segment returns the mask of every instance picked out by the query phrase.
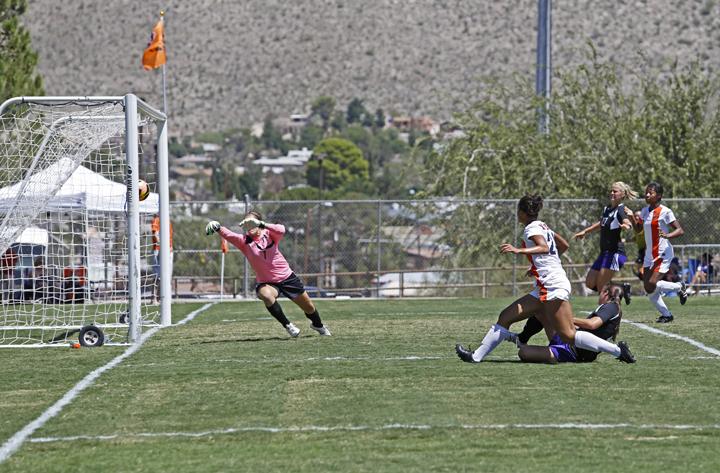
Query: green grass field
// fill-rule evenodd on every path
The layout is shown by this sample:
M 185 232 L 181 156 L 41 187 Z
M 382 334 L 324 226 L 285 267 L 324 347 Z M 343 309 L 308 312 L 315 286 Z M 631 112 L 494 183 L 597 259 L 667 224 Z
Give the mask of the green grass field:
M 673 339 L 624 322 L 620 338 L 628 342 L 639 362 L 629 366 L 602 354 L 596 363 L 554 366 L 521 364 L 511 343 L 502 344 L 483 364 L 462 364 L 453 350 L 458 341 L 475 347 L 508 300 L 466 299 L 317 301 L 318 309 L 335 336 L 319 338 L 297 308 L 285 300 L 286 313 L 303 330 L 299 339 L 291 339 L 257 302 L 215 304 L 186 324 L 160 330 L 135 353 L 105 373 L 24 442 L 0 467 L 1 472 L 151 472 L 390 471 L 595 472 L 720 471 L 720 355 L 720 336 L 717 298 L 693 298 L 682 308 L 674 298 L 667 301 L 677 320 L 667 325 L 653 324 L 656 314 L 645 298 L 636 297 L 625 311 L 625 318 L 687 339 Z M 121 346 L 90 349 L 0 349 L 0 443 L 4 443 L 49 408 L 85 376 L 127 350 Z M 174 304 L 172 317 L 176 323 L 202 304 Z M 595 307 L 595 299 L 576 298 L 573 302 L 578 315 Z M 687 338 L 705 345 L 710 351 L 693 346 Z M 532 340 L 541 345 L 542 335 Z

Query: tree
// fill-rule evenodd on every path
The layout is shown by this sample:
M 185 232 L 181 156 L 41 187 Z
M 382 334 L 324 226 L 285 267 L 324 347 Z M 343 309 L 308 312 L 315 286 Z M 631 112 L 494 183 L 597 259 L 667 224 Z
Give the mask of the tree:
M 393 129 L 384 129 L 375 133 L 371 147 L 367 154 L 368 159 L 376 169 L 382 168 L 388 162 L 397 155 L 407 153 L 409 149 L 408 145 L 400 139 L 397 130 Z
M 19 16 L 25 12 L 27 7 L 26 0 L 0 0 L 0 102 L 15 96 L 32 95 L 43 95 L 42 78 L 34 71 L 38 61 L 38 55 L 32 50 L 29 32 L 19 23 Z
M 330 120 L 333 114 L 336 105 L 336 101 L 333 97 L 325 96 L 321 96 L 314 101 L 311 107 L 311 114 L 318 116 L 322 121 L 324 131 L 328 129 Z
M 283 152 L 287 152 L 287 145 L 284 141 L 280 132 L 273 125 L 271 117 L 269 116 L 265 118 L 263 126 L 263 132 L 261 136 L 262 145 L 267 149 L 279 150 Z
M 252 199 L 257 199 L 260 193 L 260 183 L 262 180 L 262 170 L 261 166 L 251 165 L 246 168 L 245 173 L 237 176 L 233 194 L 240 199 L 247 193 Z
M 333 190 L 347 185 L 356 180 L 369 181 L 369 166 L 360 149 L 350 141 L 340 138 L 327 138 L 320 142 L 313 151 L 314 159 L 309 162 L 307 168 L 307 183 L 320 189 L 320 159 L 322 159 L 322 167 L 323 189 Z
M 178 138 L 172 137 L 169 142 L 169 154 L 177 158 L 184 156 L 188 154 L 188 150 L 187 149 L 182 142 L 177 139 Z
M 367 156 L 370 149 L 373 137 L 370 131 L 359 125 L 355 124 L 347 127 L 340 135 L 341 137 L 353 142 L 355 144 L 362 150 L 364 156 Z
M 313 149 L 323 138 L 324 134 L 324 130 L 316 125 L 309 124 L 302 128 L 300 135 L 300 140 L 299 145 L 306 148 Z
M 363 101 L 357 98 L 353 98 L 348 105 L 346 115 L 348 125 L 349 124 L 359 123 L 363 123 L 366 117 L 370 115 L 363 103 Z
M 600 60 L 591 45 L 587 63 L 559 75 L 550 108 L 550 132 L 546 136 L 537 132 L 537 107 L 542 106 L 526 83 L 493 86 L 490 93 L 457 121 L 464 136 L 443 143 L 440 151 L 431 153 L 426 165 L 430 194 L 438 196 L 517 198 L 524 192 L 540 193 L 547 197 L 596 197 L 606 199 L 608 185 L 621 179 L 639 189 L 652 180 L 664 181 L 666 196 L 701 197 L 720 195 L 720 158 L 716 152 L 720 147 L 720 114 L 715 106 L 720 96 L 719 84 L 696 66 L 674 67 L 664 76 L 647 67 L 644 74 L 633 76 L 635 87 L 630 87 L 618 65 Z
M 222 163 L 221 160 L 216 160 L 211 179 L 211 183 L 212 191 L 215 197 L 221 199 L 227 199 L 233 196 L 240 198 L 246 194 L 253 198 L 257 198 L 259 194 L 260 183 L 262 179 L 262 171 L 260 166 L 252 165 L 248 166 L 244 174 L 238 174 L 231 163 Z
M 222 146 L 225 144 L 225 137 L 223 133 L 218 131 L 206 131 L 195 134 L 195 141 L 202 143 L 209 143 L 216 144 Z
M 375 120 L 374 123 L 375 127 L 379 128 L 381 129 L 385 127 L 386 123 L 386 119 L 385 114 L 381 107 L 376 110 L 375 116 Z
M 344 130 L 347 126 L 345 114 L 339 111 L 335 111 L 332 116 L 330 124 L 331 128 L 336 129 L 334 130 L 340 131 Z
M 273 196 L 274 199 L 279 200 L 292 200 L 296 201 L 309 200 L 317 200 L 319 196 L 317 188 L 311 187 L 296 187 L 298 188 L 285 189 Z M 334 198 L 329 195 L 324 195 L 324 197 L 329 199 Z

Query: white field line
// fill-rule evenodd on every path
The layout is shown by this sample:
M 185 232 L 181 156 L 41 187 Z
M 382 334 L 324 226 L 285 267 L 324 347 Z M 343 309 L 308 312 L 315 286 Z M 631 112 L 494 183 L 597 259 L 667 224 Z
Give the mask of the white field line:
M 591 430 L 668 430 L 701 431 L 716 430 L 720 429 L 720 424 L 638 424 L 622 423 L 612 424 L 559 423 L 555 424 L 456 424 L 440 425 L 418 424 L 389 424 L 377 426 L 360 425 L 332 426 L 302 426 L 278 427 L 252 426 L 192 432 L 147 432 L 99 435 L 82 435 L 58 437 L 39 437 L 30 439 L 30 443 L 40 443 L 115 440 L 134 438 L 168 438 L 179 437 L 194 438 L 241 433 L 285 433 L 371 431 L 406 430 L 462 429 L 467 430 L 552 430 L 560 429 Z
M 635 322 L 628 320 L 622 320 L 622 322 L 627 323 L 638 328 L 648 331 L 652 333 L 661 335 L 683 341 L 692 345 L 702 350 L 717 356 L 720 356 L 720 350 L 707 346 L 702 343 L 687 337 L 664 331 L 654 328 L 642 323 Z
M 54 404 L 45 411 L 37 418 L 10 437 L 0 448 L 0 464 L 2 463 L 21 447 L 24 442 L 38 429 L 58 414 L 83 391 L 89 387 L 104 373 L 115 367 L 133 354 L 151 337 L 162 327 L 154 327 L 143 334 L 138 342 L 130 347 L 123 353 L 87 375 L 67 392 Z M 200 313 L 211 307 L 215 303 L 210 303 L 194 311 L 175 325 L 182 325 L 193 319 Z
M 176 324 L 173 325 L 183 325 L 192 320 L 198 315 L 214 305 L 218 303 L 217 302 L 213 302 L 207 304 L 192 312 L 187 316 Z

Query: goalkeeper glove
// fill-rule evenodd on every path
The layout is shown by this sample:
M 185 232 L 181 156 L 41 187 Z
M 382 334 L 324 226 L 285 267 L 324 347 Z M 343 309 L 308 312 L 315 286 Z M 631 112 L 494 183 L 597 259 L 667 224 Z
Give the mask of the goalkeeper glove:
M 211 235 L 219 231 L 221 226 L 219 222 L 215 221 L 211 221 L 205 226 L 206 235 Z
M 257 227 L 261 228 L 261 229 L 265 228 L 265 222 L 264 222 L 253 217 L 249 217 L 240 222 L 240 226 L 244 228 L 247 232 L 248 231 Z

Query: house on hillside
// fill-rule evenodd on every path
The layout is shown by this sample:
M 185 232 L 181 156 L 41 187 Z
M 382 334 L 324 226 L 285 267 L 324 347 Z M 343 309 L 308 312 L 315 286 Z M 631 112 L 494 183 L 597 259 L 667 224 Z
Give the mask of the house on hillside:
M 298 169 L 304 167 L 312 156 L 312 151 L 305 148 L 301 150 L 290 150 L 287 156 L 283 156 L 275 158 L 265 157 L 261 157 L 253 161 L 253 164 L 263 166 L 262 171 L 263 173 L 267 173 L 271 172 L 275 174 L 280 174 L 289 169 Z
M 201 155 L 189 154 L 172 160 L 174 166 L 188 167 L 207 166 L 212 166 L 214 158 L 205 154 Z
M 202 143 L 201 146 L 204 152 L 207 153 L 212 153 L 210 154 L 220 151 L 223 147 L 219 145 L 214 143 Z
M 263 123 L 259 122 L 252 124 L 252 125 L 250 129 L 250 133 L 252 137 L 259 138 L 262 136 L 264 129 Z
M 288 158 L 301 160 L 305 163 L 309 161 L 312 156 L 313 152 L 312 150 L 308 150 L 305 146 L 300 150 L 289 150 L 287 156 Z
M 309 114 L 294 113 L 296 114 L 290 114 L 290 121 L 295 124 L 304 126 L 304 125 L 308 123 L 310 117 Z
M 285 156 L 276 158 L 262 157 L 257 159 L 252 162 L 255 165 L 262 166 L 262 173 L 268 173 L 280 174 L 289 169 L 296 169 L 301 168 L 306 164 L 303 161 Z
M 440 126 L 429 117 L 425 116 L 418 117 L 399 116 L 390 118 L 390 125 L 402 132 L 408 132 L 412 130 L 422 131 L 434 136 L 440 131 Z
M 298 135 L 302 129 L 308 124 L 309 119 L 309 115 L 303 114 L 293 114 L 287 117 L 279 117 L 273 120 L 272 123 L 273 127 L 279 131 L 285 140 L 289 140 Z

